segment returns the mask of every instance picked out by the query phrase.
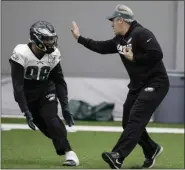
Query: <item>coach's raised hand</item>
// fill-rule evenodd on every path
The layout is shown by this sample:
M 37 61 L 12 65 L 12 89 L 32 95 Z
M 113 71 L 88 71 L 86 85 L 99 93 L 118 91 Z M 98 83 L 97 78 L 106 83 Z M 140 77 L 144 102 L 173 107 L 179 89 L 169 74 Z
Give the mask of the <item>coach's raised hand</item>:
M 72 29 L 71 29 L 73 36 L 77 39 L 78 39 L 80 35 L 79 28 L 74 20 L 72 23 Z

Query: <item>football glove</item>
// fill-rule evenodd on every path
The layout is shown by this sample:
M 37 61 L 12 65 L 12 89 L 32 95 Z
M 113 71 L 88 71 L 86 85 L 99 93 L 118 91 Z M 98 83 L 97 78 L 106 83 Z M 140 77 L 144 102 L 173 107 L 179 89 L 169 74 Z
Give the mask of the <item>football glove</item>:
M 67 125 L 70 127 L 74 125 L 74 121 L 73 116 L 70 112 L 68 108 L 64 109 L 63 108 L 62 112 L 64 119 Z
M 33 122 L 33 118 L 31 112 L 30 111 L 26 111 L 25 113 L 24 111 L 24 115 L 26 118 L 28 126 L 33 130 L 36 130 L 36 128 Z

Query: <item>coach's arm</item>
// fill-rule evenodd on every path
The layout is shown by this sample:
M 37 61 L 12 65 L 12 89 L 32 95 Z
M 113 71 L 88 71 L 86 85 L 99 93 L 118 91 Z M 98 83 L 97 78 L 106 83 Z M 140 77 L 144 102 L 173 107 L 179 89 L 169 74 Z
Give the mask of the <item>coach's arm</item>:
M 79 29 L 75 21 L 73 21 L 72 24 L 72 30 L 71 30 L 74 37 L 77 39 L 78 43 L 82 44 L 83 45 L 87 48 L 95 52 L 102 54 L 108 54 L 117 53 L 117 49 L 116 44 L 114 41 L 115 37 L 112 39 L 105 41 L 96 41 L 89 38 L 86 38 L 80 35 Z
M 102 54 L 108 54 L 117 53 L 117 49 L 115 43 L 114 44 L 114 39 L 112 39 L 104 41 L 97 41 L 87 38 L 80 36 L 79 35 L 78 42 L 79 43 L 83 45 L 87 48 L 95 52 Z

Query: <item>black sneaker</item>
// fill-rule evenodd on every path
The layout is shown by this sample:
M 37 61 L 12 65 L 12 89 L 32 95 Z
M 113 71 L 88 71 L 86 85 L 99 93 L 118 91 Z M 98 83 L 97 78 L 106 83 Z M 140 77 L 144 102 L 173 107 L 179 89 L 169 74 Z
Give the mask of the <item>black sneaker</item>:
M 108 163 L 111 168 L 114 169 L 120 169 L 122 165 L 123 164 L 119 162 L 120 155 L 118 154 L 120 153 L 114 152 L 109 152 L 111 153 L 107 152 L 103 152 L 102 155 L 103 160 Z
M 158 145 L 152 157 L 148 158 L 150 157 L 145 157 L 145 160 L 143 166 L 142 164 L 142 168 L 152 168 L 153 167 L 155 163 L 155 159 L 163 152 L 163 147 Z

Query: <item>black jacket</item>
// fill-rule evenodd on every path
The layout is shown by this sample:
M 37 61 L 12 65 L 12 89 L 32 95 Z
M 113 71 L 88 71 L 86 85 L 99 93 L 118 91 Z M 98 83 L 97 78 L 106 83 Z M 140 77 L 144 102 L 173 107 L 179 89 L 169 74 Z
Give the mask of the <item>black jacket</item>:
M 77 42 L 83 45 L 87 48 L 98 53 L 102 54 L 106 54 L 119 53 L 123 63 L 128 73 L 130 78 L 130 82 L 128 86 L 131 89 L 138 89 L 151 83 L 155 86 L 159 86 L 162 82 L 168 82 L 168 77 L 162 60 L 163 54 L 160 46 L 153 33 L 147 29 L 143 27 L 135 20 L 131 25 L 126 35 L 122 36 L 120 35 L 116 36 L 112 39 L 105 41 L 95 41 L 91 39 L 80 36 Z M 132 46 L 132 50 L 134 55 L 134 59 L 135 60 L 131 61 L 125 58 L 123 54 L 123 49 L 127 46 Z

